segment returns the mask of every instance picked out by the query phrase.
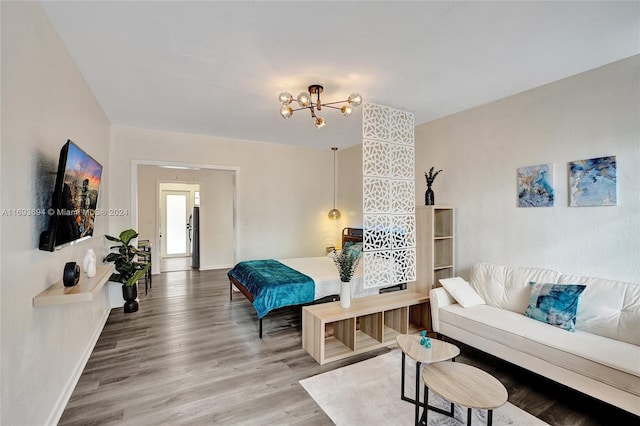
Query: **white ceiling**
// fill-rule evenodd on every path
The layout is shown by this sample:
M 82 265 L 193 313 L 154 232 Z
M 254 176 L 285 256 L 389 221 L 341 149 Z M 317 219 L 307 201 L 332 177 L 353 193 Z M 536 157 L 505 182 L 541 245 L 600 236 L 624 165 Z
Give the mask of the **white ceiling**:
M 42 6 L 113 125 L 119 125 L 287 144 L 316 148 L 347 147 L 360 143 L 361 125 L 360 113 L 345 119 L 335 110 L 322 111 L 328 126 L 319 130 L 314 127 L 308 111 L 297 112 L 287 121 L 279 116 L 278 93 L 286 90 L 295 96 L 312 82 L 324 84 L 323 101 L 342 100 L 355 90 L 367 100 L 414 111 L 416 125 L 486 103 L 640 53 L 640 2 L 326 2 L 228 2 L 218 1 L 66 2 L 46 1 Z

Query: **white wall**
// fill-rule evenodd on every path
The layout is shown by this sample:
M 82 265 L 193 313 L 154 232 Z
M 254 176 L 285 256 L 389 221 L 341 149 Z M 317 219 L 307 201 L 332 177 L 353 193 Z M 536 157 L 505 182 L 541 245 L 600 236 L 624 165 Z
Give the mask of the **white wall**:
M 332 180 L 333 158 L 329 140 L 325 150 L 293 147 L 289 146 L 141 129 L 113 126 L 111 132 L 111 164 L 110 199 L 113 208 L 131 209 L 130 184 L 131 160 L 173 161 L 178 163 L 203 164 L 225 168 L 235 168 L 238 195 L 237 204 L 239 221 L 238 225 L 237 261 L 267 257 L 279 258 L 323 255 L 326 246 L 336 242 L 335 225 L 328 220 L 327 215 L 333 204 Z M 116 233 L 131 226 L 131 217 L 111 217 L 110 231 Z
M 363 171 L 362 160 L 362 144 L 360 143 L 349 148 L 338 151 L 338 208 L 342 214 L 340 222 L 343 227 L 354 227 L 361 228 L 363 225 L 363 194 L 362 185 L 363 179 L 362 175 Z
M 1 404 L 0 423 L 6 425 L 39 425 L 56 422 L 61 413 L 109 312 L 106 286 L 93 301 L 61 306 L 33 308 L 32 298 L 60 279 L 65 262 L 74 261 L 80 263 L 87 249 L 94 248 L 98 254 L 103 252 L 108 219 L 103 217 L 96 218 L 95 237 L 54 253 L 38 251 L 39 232 L 46 227 L 48 218 L 5 214 L 0 218 L 1 246 Z M 51 27 L 39 4 L 34 2 L 1 2 L 2 107 L 1 159 L 2 209 L 47 208 L 45 204 L 52 191 L 60 148 L 70 138 L 104 166 L 102 184 L 98 207 L 108 209 L 109 122 L 59 39 Z
M 423 173 L 433 166 L 445 170 L 436 178 L 434 188 L 436 204 L 456 206 L 456 257 L 459 275 L 467 276 L 472 263 L 484 261 L 507 265 L 553 268 L 568 273 L 640 283 L 640 55 L 476 108 L 416 127 L 416 201 L 424 205 L 425 182 Z M 568 207 L 567 162 L 616 154 L 618 165 L 618 205 L 614 207 Z M 550 208 L 517 208 L 516 168 L 554 162 L 556 205 Z

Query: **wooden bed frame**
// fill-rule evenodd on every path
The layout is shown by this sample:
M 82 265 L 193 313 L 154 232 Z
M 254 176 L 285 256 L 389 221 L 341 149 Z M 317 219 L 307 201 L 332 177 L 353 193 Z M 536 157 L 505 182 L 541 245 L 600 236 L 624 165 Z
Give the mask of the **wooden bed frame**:
M 360 228 L 351 228 L 347 227 L 342 230 L 342 247 L 348 242 L 363 242 L 363 230 Z M 232 301 L 233 291 L 233 285 L 253 304 L 254 298 L 250 291 L 241 283 L 233 277 L 230 277 L 230 301 Z M 328 296 L 309 303 L 309 304 L 324 303 L 338 300 L 339 296 L 335 295 L 336 296 Z M 262 322 L 263 318 L 259 318 L 259 338 L 262 338 L 263 325 Z

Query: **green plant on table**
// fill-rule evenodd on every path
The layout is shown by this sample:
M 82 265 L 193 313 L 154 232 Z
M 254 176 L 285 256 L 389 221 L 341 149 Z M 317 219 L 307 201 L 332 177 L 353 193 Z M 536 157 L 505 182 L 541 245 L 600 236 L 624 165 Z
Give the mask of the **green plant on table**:
M 333 254 L 333 260 L 336 265 L 342 282 L 350 282 L 354 274 L 359 262 L 360 258 L 360 253 L 357 251 L 348 249 L 344 249 L 339 252 L 334 249 Z

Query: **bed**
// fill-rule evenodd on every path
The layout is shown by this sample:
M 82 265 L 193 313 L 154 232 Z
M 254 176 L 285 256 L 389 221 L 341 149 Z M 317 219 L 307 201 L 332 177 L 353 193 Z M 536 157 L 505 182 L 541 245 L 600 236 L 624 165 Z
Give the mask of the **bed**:
M 251 260 L 238 263 L 228 274 L 230 282 L 230 300 L 232 300 L 234 286 L 252 303 L 258 316 L 259 324 L 259 337 L 262 338 L 262 319 L 272 310 L 287 306 L 294 306 L 338 300 L 338 296 L 340 289 L 340 278 L 330 252 L 327 256 L 302 258 Z M 351 291 L 354 298 L 377 294 L 379 289 L 363 289 L 363 262 L 360 262 L 352 280 Z M 357 243 L 362 243 L 362 229 L 356 228 L 345 228 L 342 233 L 342 247 Z

